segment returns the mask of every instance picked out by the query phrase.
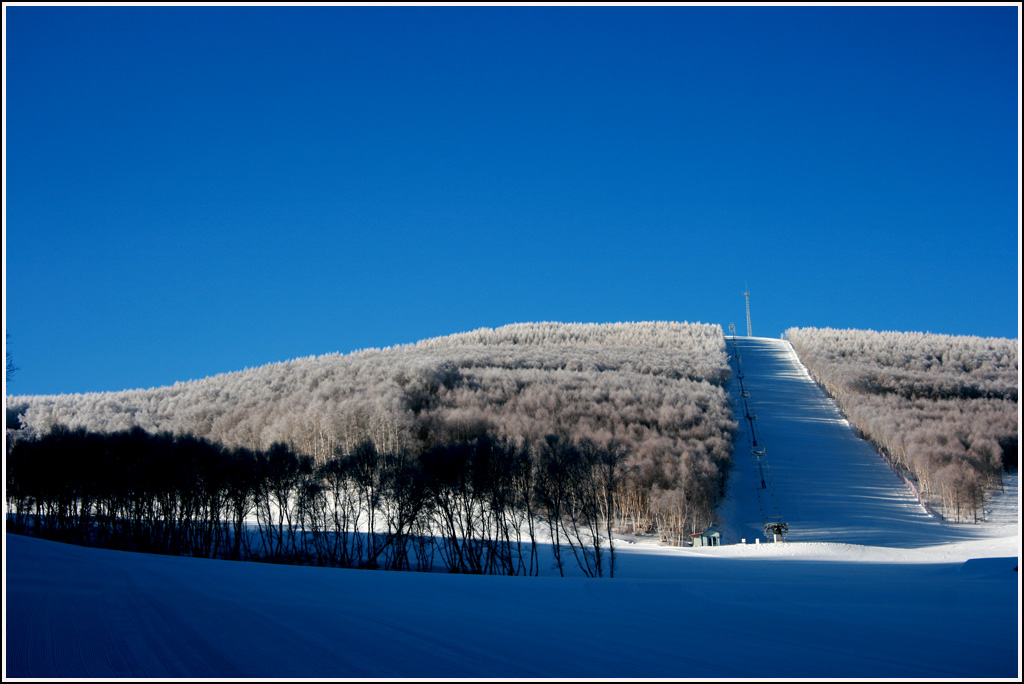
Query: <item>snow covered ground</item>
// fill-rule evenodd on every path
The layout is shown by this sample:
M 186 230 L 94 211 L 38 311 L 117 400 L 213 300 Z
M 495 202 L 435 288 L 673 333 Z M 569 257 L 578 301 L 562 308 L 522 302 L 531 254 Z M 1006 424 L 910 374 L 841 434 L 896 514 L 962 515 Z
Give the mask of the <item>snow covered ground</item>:
M 559 578 L 545 561 L 542 577 L 488 577 L 295 567 L 144 555 L 76 547 L 5 534 L 5 678 L 60 677 L 392 678 L 396 677 L 735 678 L 1021 678 L 1018 478 L 1008 478 L 1006 493 L 992 501 L 991 523 L 953 526 L 929 517 L 870 447 L 855 438 L 830 401 L 812 384 L 784 341 L 737 337 L 751 409 L 758 415 L 757 430 L 765 445 L 773 496 L 766 500 L 790 526 L 786 544 L 753 544 L 763 534 L 761 494 L 742 434 L 726 501 L 721 510 L 723 538 L 732 545 L 678 550 L 651 543 L 618 544 L 616 579 Z

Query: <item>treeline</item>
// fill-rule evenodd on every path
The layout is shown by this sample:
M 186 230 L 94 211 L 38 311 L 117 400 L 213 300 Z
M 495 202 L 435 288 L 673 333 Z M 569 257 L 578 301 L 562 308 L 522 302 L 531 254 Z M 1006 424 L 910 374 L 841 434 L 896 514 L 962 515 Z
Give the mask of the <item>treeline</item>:
M 786 330 L 786 337 L 815 380 L 835 399 L 853 425 L 881 449 L 895 467 L 912 475 L 922 496 L 953 520 L 982 519 L 987 492 L 1002 485 L 1002 472 L 1017 469 L 1018 340 L 930 334 L 803 328 Z
M 154 553 L 330 566 L 430 571 L 436 567 L 457 573 L 535 575 L 539 572 L 538 542 L 549 539 L 559 573 L 575 565 L 588 577 L 614 576 L 614 546 L 611 535 L 616 501 L 630 476 L 625 451 L 615 445 L 572 444 L 549 434 L 537 449 L 490 436 L 434 447 L 416 454 L 381 453 L 369 441 L 318 463 L 278 443 L 265 451 L 222 447 L 192 436 L 152 435 L 139 428 L 105 435 L 58 426 L 42 437 L 16 440 L 8 449 L 6 492 L 8 530 L 67 542 Z
M 711 523 L 730 466 L 735 423 L 724 386 L 729 374 L 724 335 L 719 325 L 661 322 L 606 324 L 518 324 L 428 340 L 404 346 L 300 359 L 153 389 L 103 393 L 7 398 L 8 420 L 26 436 L 41 436 L 58 424 L 102 434 L 141 428 L 149 433 L 196 437 L 228 448 L 259 452 L 281 443 L 319 467 L 338 453 L 350 454 L 369 441 L 380 454 L 414 454 L 483 438 L 501 438 L 539 452 L 550 434 L 575 447 L 590 443 L 604 449 L 614 444 L 626 453 L 631 477 L 616 506 L 616 523 L 623 532 L 658 532 L 664 540 L 677 543 Z

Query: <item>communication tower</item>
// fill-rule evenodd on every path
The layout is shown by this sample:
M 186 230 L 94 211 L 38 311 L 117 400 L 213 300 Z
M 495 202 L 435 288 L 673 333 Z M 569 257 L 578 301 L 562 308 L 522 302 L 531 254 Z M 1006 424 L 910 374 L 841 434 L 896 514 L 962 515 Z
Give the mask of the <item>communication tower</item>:
M 747 337 L 752 337 L 752 331 L 750 311 L 750 300 L 749 302 L 750 294 L 749 289 L 745 289 L 744 295 L 746 299 L 746 311 L 747 333 Z

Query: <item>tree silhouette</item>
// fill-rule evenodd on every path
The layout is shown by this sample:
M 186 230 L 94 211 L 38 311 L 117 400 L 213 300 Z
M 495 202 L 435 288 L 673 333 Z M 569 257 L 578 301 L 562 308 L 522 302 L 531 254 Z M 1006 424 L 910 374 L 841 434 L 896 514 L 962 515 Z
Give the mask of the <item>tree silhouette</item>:
M 13 363 L 11 354 L 9 350 L 9 345 L 5 343 L 5 348 L 6 363 L 5 378 L 7 383 L 11 382 L 14 374 L 18 369 Z M 9 340 L 10 335 L 6 332 L 5 336 L 5 340 Z

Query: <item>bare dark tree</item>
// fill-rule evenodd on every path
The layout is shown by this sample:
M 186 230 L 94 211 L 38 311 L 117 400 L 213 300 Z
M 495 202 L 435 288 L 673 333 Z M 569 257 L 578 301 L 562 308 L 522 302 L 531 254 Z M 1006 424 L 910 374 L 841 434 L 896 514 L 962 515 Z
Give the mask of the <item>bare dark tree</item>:
M 9 344 L 5 343 L 6 368 L 5 375 L 6 382 L 10 383 L 14 374 L 18 369 L 13 363 L 11 354 L 9 350 Z M 5 341 L 9 341 L 10 333 L 5 333 Z

